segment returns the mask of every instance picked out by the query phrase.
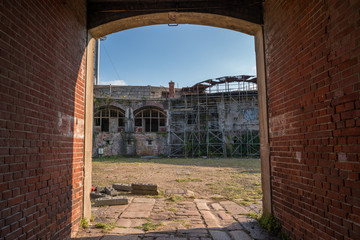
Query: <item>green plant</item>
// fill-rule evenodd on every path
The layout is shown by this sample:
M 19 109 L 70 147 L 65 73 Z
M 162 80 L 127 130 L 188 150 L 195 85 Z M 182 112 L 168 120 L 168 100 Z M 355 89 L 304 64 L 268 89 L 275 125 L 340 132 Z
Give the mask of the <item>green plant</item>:
M 178 202 L 183 200 L 183 197 L 178 195 L 171 195 L 167 200 L 171 202 Z
M 114 222 L 108 223 L 100 223 L 102 222 L 98 223 L 94 226 L 97 228 L 99 228 L 103 229 L 102 232 L 105 233 L 109 232 L 110 231 L 116 227 L 114 226 L 116 226 Z
M 142 225 L 142 226 L 135 227 L 135 228 L 144 230 L 145 231 L 156 230 L 158 227 L 163 226 L 163 223 L 159 222 L 160 223 L 151 223 L 153 222 L 149 219 L 147 220 L 149 221 L 143 224 Z
M 92 216 L 91 215 L 90 222 L 94 222 L 94 221 L 96 217 Z
M 80 225 L 83 229 L 89 228 L 89 224 L 87 219 L 85 218 L 81 218 Z
M 168 208 L 167 210 L 172 212 L 175 213 L 177 212 L 177 209 L 173 207 Z
M 202 179 L 198 178 L 188 178 L 184 179 L 176 179 L 176 182 L 202 182 Z
M 101 104 L 101 103 L 100 99 L 99 99 L 95 97 L 94 96 L 94 100 L 93 101 L 95 105 L 95 108 L 98 108 L 96 109 L 100 108 Z
M 176 219 L 172 221 L 177 222 L 179 223 L 186 228 L 188 228 L 192 227 L 191 222 L 190 224 L 187 220 L 183 219 Z
M 288 238 L 285 233 L 282 232 L 282 228 L 280 223 L 278 219 L 273 215 L 271 214 L 267 214 L 269 215 L 263 215 L 257 219 L 259 223 L 260 226 L 265 229 L 270 233 L 277 236 L 278 237 L 283 240 L 287 240 Z
M 110 102 L 111 98 L 110 95 L 106 95 L 105 104 L 108 106 Z

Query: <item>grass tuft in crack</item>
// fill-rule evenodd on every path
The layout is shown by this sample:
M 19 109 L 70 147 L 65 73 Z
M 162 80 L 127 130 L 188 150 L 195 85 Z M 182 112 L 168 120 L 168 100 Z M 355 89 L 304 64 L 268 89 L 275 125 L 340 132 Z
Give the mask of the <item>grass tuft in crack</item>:
M 98 228 L 102 229 L 102 232 L 105 233 L 109 232 L 115 228 L 116 224 L 114 222 L 108 223 L 103 223 L 99 222 L 101 223 L 96 223 L 95 227 Z

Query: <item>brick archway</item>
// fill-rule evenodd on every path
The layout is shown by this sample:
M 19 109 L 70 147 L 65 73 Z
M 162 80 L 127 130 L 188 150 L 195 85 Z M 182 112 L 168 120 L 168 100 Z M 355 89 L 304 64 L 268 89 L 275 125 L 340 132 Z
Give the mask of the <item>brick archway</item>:
M 116 32 L 138 27 L 160 24 L 190 24 L 203 25 L 228 29 L 240 32 L 254 36 L 255 42 L 258 88 L 260 135 L 261 166 L 262 172 L 263 204 L 263 210 L 266 214 L 272 212 L 271 195 L 270 169 L 269 148 L 268 123 L 265 72 L 264 45 L 262 25 L 250 22 L 237 18 L 214 14 L 191 12 L 169 12 L 165 13 L 157 13 L 134 16 L 108 22 L 89 29 L 90 36 L 89 37 L 88 51 L 91 55 L 88 59 L 87 70 L 88 68 L 87 83 L 93 83 L 93 71 L 88 69 L 93 69 L 94 39 Z M 84 217 L 90 218 L 91 214 L 90 190 L 91 184 L 91 155 L 86 155 L 85 160 L 84 193 Z M 87 95 L 87 100 L 86 104 L 87 108 L 86 116 L 86 135 L 88 137 L 85 141 L 85 152 L 91 152 L 92 144 L 91 138 L 92 120 L 92 100 L 93 84 L 88 84 L 86 89 Z

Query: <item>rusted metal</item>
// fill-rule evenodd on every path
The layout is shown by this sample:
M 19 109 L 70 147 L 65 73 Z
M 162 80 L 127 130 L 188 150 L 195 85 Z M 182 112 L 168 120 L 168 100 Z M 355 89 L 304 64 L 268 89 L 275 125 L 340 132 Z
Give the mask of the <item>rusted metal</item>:
M 241 75 L 237 76 L 228 76 L 212 79 L 210 79 L 197 83 L 191 87 L 185 87 L 181 89 L 181 93 L 184 94 L 201 94 L 206 93 L 206 90 L 216 85 L 217 85 L 236 82 L 253 83 L 257 84 L 257 78 L 253 76 L 249 75 Z

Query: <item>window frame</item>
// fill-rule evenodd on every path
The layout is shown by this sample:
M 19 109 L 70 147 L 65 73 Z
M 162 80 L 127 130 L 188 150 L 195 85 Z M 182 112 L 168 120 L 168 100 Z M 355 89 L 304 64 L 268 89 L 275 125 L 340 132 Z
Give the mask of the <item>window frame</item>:
M 113 107 L 108 107 L 106 108 L 101 108 L 96 111 L 94 115 L 94 126 L 96 127 L 100 127 L 100 131 L 103 132 L 110 132 L 110 119 L 112 119 L 116 118 L 117 120 L 117 127 L 125 127 L 125 112 L 121 109 Z M 109 126 L 103 126 L 103 122 L 105 122 L 107 121 Z M 118 124 L 122 121 L 123 124 L 122 125 Z M 107 131 L 103 131 L 103 129 L 107 129 Z M 104 119 L 109 119 L 107 120 L 102 120 Z
M 161 132 L 160 129 L 166 127 L 166 121 L 167 117 L 165 112 L 159 109 L 151 107 L 147 107 L 147 108 L 140 109 L 139 111 L 134 114 L 134 126 L 142 129 L 142 132 Z

